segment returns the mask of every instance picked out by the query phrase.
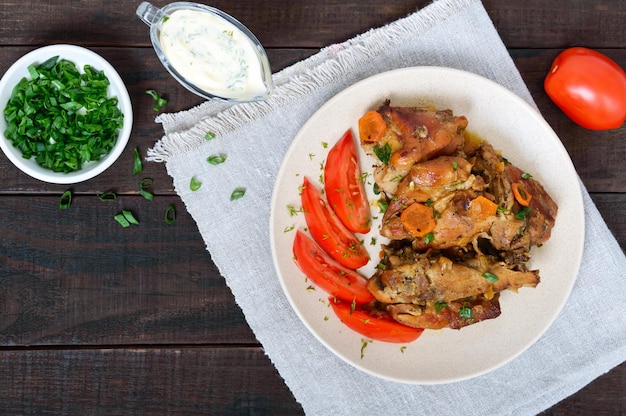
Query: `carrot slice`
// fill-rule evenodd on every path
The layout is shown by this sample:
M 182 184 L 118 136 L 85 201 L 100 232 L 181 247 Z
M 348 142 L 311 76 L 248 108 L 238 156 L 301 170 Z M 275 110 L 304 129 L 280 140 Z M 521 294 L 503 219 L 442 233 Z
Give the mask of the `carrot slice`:
M 422 237 L 433 231 L 436 226 L 436 222 L 433 209 L 421 203 L 415 202 L 407 207 L 401 214 L 400 219 L 401 222 L 406 231 L 415 236 Z
M 528 206 L 533 196 L 525 190 L 524 185 L 520 182 L 516 182 L 512 184 L 512 190 L 515 198 L 518 203 L 523 206 Z
M 375 143 L 380 141 L 387 128 L 386 124 L 381 114 L 376 111 L 369 111 L 362 116 L 358 121 L 359 131 L 359 135 L 361 142 L 366 142 Z
M 471 217 L 478 220 L 482 220 L 496 214 L 498 208 L 497 204 L 482 195 L 475 198 L 470 201 L 468 210 Z

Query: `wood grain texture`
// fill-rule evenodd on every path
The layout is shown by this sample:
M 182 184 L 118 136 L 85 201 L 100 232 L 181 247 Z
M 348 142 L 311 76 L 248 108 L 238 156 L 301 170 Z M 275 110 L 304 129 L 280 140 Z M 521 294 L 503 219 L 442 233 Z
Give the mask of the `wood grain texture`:
M 58 210 L 59 198 L 54 196 L 21 196 L 3 196 L 0 206 L 0 233 L 3 237 L 0 248 L 0 345 L 80 345 L 147 344 L 252 343 L 256 342 L 222 277 L 211 260 L 195 224 L 178 198 L 171 196 L 156 196 L 154 201 L 149 201 L 140 196 L 118 196 L 117 202 L 103 202 L 96 196 L 75 196 L 69 210 Z M 124 229 L 113 219 L 123 208 L 133 212 L 140 224 Z M 178 211 L 174 224 L 168 225 L 164 222 L 165 208 L 172 203 Z
M 70 186 L 43 184 L 20 172 L 0 153 L 0 377 L 0 407 L 3 415 L 48 414 L 140 415 L 144 414 L 299 415 L 303 411 L 259 345 L 219 271 L 213 263 L 194 222 L 173 190 L 172 182 L 162 164 L 145 162 L 143 174 L 132 176 L 133 148 L 143 154 L 163 135 L 146 89 L 155 89 L 170 101 L 165 111 L 176 113 L 203 102 L 172 80 L 157 59 L 149 43 L 148 28 L 135 15 L 136 2 L 47 0 L 35 2 L 4 1 L 0 10 L 0 74 L 30 49 L 53 43 L 71 43 L 89 47 L 110 61 L 128 86 L 135 117 L 131 141 L 121 158 L 108 170 L 93 180 Z M 543 80 L 552 60 L 565 47 L 576 45 L 598 48 L 626 68 L 626 2 L 619 0 L 592 2 L 581 0 L 482 1 L 522 75 L 541 113 L 560 137 L 590 195 L 623 249 L 626 245 L 626 127 L 606 132 L 591 132 L 577 127 L 552 103 L 543 90 Z M 255 33 L 267 49 L 274 72 L 315 54 L 319 49 L 395 20 L 429 4 L 429 0 L 350 1 L 216 0 L 210 4 L 236 16 Z M 626 415 L 626 364 L 622 364 L 542 414 L 551 415 Z M 124 230 L 112 218 L 121 209 L 131 209 L 141 224 Z M 139 196 L 138 182 L 145 177 L 153 178 L 156 198 L 151 202 Z M 68 188 L 75 193 L 70 210 L 58 210 L 59 196 Z M 178 213 L 175 224 L 164 225 L 164 210 L 173 203 Z M 109 190 L 119 193 L 115 203 L 102 203 L 96 195 Z M 170 0 L 156 0 L 151 3 L 161 7 Z
M 222 416 L 255 415 L 296 416 L 304 413 L 260 347 L 242 347 L 237 348 L 150 348 L 6 351 L 0 355 L 0 403 L 3 415 L 117 415 L 147 416 L 160 415 L 218 415 Z

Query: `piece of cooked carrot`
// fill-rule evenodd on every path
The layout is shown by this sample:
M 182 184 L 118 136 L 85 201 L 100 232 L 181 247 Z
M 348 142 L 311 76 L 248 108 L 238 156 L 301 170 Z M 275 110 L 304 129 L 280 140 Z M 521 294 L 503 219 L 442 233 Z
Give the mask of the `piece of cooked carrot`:
M 372 110 L 364 114 L 358 121 L 359 131 L 359 135 L 361 142 L 377 143 L 381 140 L 387 128 L 385 121 L 380 113 Z
M 518 203 L 523 206 L 528 206 L 533 196 L 525 190 L 524 185 L 520 182 L 512 183 L 512 190 L 515 198 Z
M 426 236 L 426 235 L 434 230 L 436 226 L 436 221 L 434 217 L 434 212 L 432 208 L 418 202 L 414 202 L 402 211 L 400 218 L 402 224 L 406 231 L 413 235 L 420 237 Z
M 468 210 L 471 217 L 478 220 L 482 220 L 496 214 L 498 208 L 497 204 L 482 195 L 475 198 L 470 201 Z

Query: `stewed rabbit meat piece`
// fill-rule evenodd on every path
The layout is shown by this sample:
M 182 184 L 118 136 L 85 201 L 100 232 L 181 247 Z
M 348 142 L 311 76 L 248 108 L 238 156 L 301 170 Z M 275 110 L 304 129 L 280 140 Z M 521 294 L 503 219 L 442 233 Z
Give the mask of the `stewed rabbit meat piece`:
M 535 286 L 540 282 L 539 270 L 528 270 L 527 264 L 531 256 L 531 248 L 542 244 L 549 239 L 558 211 L 557 205 L 539 182 L 529 173 L 517 167 L 495 150 L 489 142 L 467 133 L 468 119 L 462 116 L 454 116 L 452 110 L 439 110 L 433 107 L 393 107 L 388 100 L 375 112 L 385 124 L 376 136 L 360 134 L 362 149 L 375 160 L 374 177 L 382 201 L 387 208 L 383 215 L 380 233 L 390 241 L 381 247 L 381 260 L 368 286 L 375 298 L 378 310 L 409 326 L 436 329 L 447 327 L 456 329 L 500 315 L 500 292 Z

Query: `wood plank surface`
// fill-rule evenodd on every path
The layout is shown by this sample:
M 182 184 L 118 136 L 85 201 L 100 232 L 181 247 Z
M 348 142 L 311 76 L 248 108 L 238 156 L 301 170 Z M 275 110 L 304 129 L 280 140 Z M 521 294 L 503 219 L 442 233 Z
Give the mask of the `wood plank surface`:
M 163 135 L 146 89 L 155 89 L 169 100 L 166 112 L 185 110 L 203 102 L 173 81 L 157 59 L 149 43 L 148 27 L 134 15 L 138 2 L 48 0 L 35 2 L 4 1 L 0 10 L 0 74 L 25 52 L 51 43 L 70 43 L 89 47 L 113 63 L 128 87 L 134 111 L 134 128 L 127 150 L 109 170 L 92 180 L 70 186 L 45 184 L 24 175 L 0 153 L 0 411 L 5 415 L 75 414 L 106 415 L 210 414 L 221 415 L 297 415 L 303 412 L 251 331 L 218 269 L 212 262 L 194 222 L 174 190 L 163 164 L 145 163 L 142 175 L 132 175 L 133 148 L 143 154 Z M 590 195 L 623 249 L 626 245 L 626 127 L 606 132 L 591 132 L 577 127 L 552 103 L 543 90 L 543 80 L 554 57 L 564 48 L 578 44 L 601 50 L 626 69 L 626 1 L 591 2 L 584 0 L 486 0 L 482 1 L 543 115 L 560 137 Z M 351 1 L 329 0 L 283 0 L 239 1 L 215 0 L 209 4 L 235 16 L 253 31 L 268 50 L 274 72 L 315 54 L 319 49 L 403 17 L 431 2 L 427 0 Z M 626 364 L 622 364 L 547 411 L 543 415 L 626 415 Z M 112 219 L 122 208 L 135 212 L 141 224 L 124 230 Z M 139 181 L 145 177 L 154 179 L 154 202 L 139 196 Z M 75 194 L 70 210 L 58 210 L 59 195 L 68 188 Z M 172 203 L 178 212 L 175 224 L 164 224 L 165 208 Z M 101 202 L 97 194 L 111 190 L 119 194 L 116 202 Z M 159 7 L 170 1 L 152 1 Z
M 303 412 L 280 377 L 260 348 L 243 346 L 239 348 L 103 348 L 99 349 L 8 351 L 0 355 L 0 367 L 15 377 L 3 380 L 0 395 L 3 415 L 120 415 L 146 416 L 159 415 L 276 415 L 295 416 Z

